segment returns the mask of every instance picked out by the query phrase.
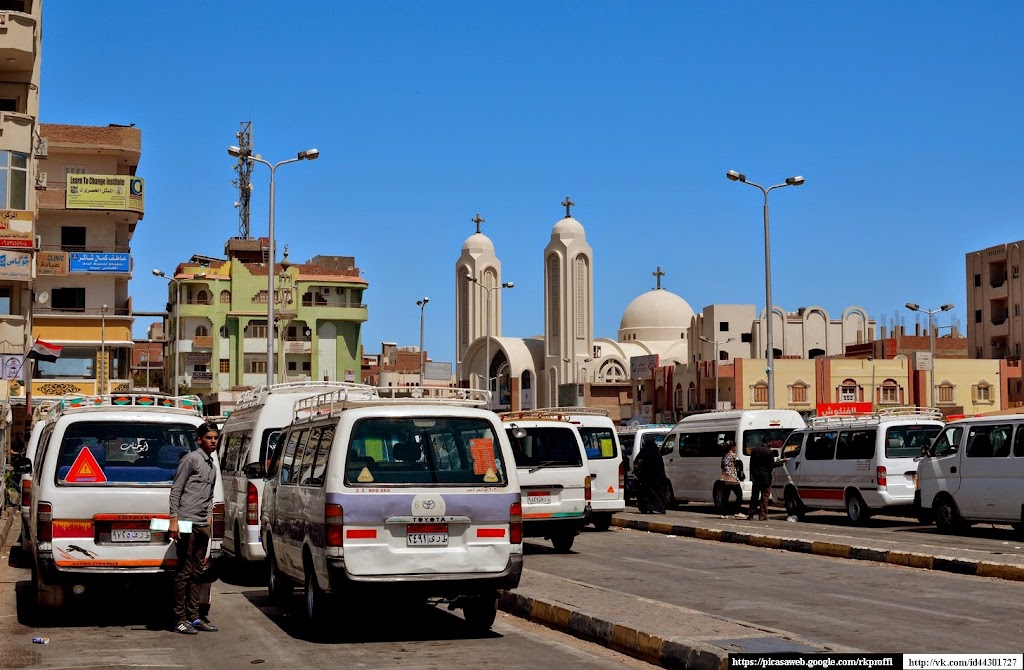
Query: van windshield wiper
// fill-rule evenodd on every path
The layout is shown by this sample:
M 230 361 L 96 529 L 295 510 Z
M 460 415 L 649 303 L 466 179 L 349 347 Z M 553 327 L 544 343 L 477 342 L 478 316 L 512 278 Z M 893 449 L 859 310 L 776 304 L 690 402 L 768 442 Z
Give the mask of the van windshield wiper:
M 539 470 L 544 468 L 562 462 L 557 460 L 549 460 L 547 461 L 543 461 L 529 470 L 528 472 L 531 474 Z

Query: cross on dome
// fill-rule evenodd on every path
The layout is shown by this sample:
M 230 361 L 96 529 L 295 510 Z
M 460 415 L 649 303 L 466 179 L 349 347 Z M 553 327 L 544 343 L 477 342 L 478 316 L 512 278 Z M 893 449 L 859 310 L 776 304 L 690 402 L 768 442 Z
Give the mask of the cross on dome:
M 571 218 L 570 208 L 576 204 L 571 199 L 567 194 L 565 200 L 560 204 L 566 208 L 566 218 Z
M 656 271 L 651 274 L 656 277 L 657 284 L 656 289 L 662 289 L 661 282 L 661 277 L 665 276 L 665 273 L 661 270 L 660 266 L 657 266 Z
M 486 221 L 478 212 L 474 218 L 470 220 L 476 224 L 476 232 L 477 234 L 481 233 L 480 224 Z

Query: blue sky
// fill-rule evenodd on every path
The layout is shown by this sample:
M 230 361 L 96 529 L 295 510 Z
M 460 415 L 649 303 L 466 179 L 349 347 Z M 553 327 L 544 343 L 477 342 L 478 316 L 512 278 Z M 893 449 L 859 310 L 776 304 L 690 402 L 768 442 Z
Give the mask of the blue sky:
M 137 311 L 162 308 L 166 284 L 150 276 L 150 268 L 169 270 L 195 253 L 222 256 L 225 239 L 238 233 L 232 160 L 226 153 L 242 120 L 253 121 L 255 150 L 274 163 L 312 146 L 322 151 L 319 161 L 285 166 L 277 173 L 277 240 L 297 263 L 321 253 L 354 256 L 368 283 L 364 350 L 378 352 L 381 341 L 419 344 L 419 299 L 427 294 L 426 347 L 434 360 L 454 361 L 454 263 L 479 211 L 514 289 L 503 296 L 503 334 L 526 337 L 542 331 L 542 253 L 568 193 L 595 253 L 595 335 L 615 338 L 622 313 L 632 299 L 653 287 L 655 266 L 667 272 L 663 285 L 699 309 L 713 303 L 765 304 L 761 193 L 724 177 L 731 168 L 766 186 L 802 174 L 807 184 L 771 193 L 772 298 L 786 310 L 820 304 L 836 317 L 848 305 L 863 305 L 878 322 L 916 322 L 903 303 L 958 305 L 951 314 L 965 327 L 964 253 L 1023 238 L 1019 178 L 1024 160 L 1022 87 L 1024 4 L 1016 2 L 774 3 L 614 2 L 306 2 L 280 2 L 140 3 L 105 13 L 89 3 L 46 0 L 40 115 L 43 123 L 136 124 L 144 134 L 139 174 L 147 179 L 146 215 L 134 235 L 131 293 Z M 267 233 L 268 169 L 255 166 L 252 234 Z

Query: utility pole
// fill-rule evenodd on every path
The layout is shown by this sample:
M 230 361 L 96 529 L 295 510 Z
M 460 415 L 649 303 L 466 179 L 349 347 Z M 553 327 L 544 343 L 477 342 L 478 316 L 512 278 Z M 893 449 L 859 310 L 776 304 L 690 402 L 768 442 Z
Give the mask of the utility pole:
M 252 189 L 251 176 L 253 163 L 244 157 L 252 154 L 252 121 L 244 121 L 240 123 L 241 129 L 236 135 L 238 145 L 242 152 L 234 169 L 238 176 L 230 183 L 239 189 L 239 198 L 234 204 L 238 210 L 240 238 L 248 239 L 250 235 L 250 202 Z

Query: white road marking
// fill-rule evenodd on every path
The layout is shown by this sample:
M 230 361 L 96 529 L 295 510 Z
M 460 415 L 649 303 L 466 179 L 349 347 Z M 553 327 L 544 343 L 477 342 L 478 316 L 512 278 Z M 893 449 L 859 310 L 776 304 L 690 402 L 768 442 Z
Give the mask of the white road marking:
M 681 566 L 655 561 L 644 559 L 629 557 L 619 557 L 623 560 L 641 563 L 682 571 L 703 574 L 715 574 L 715 571 L 709 570 L 699 569 Z
M 897 604 L 876 599 L 866 598 L 837 594 L 828 594 L 830 597 L 868 604 L 875 608 L 880 607 L 887 607 L 912 611 L 933 616 L 958 620 L 965 620 L 977 623 L 988 623 L 990 620 L 967 616 L 960 613 L 952 614 L 937 611 L 933 609 Z

